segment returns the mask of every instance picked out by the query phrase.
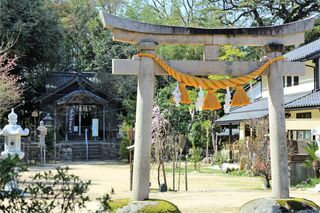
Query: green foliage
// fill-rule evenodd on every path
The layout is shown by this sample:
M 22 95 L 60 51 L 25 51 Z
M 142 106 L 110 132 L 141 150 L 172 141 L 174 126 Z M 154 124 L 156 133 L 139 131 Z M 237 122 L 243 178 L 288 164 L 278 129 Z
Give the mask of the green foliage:
M 239 48 L 231 46 L 232 45 L 224 45 L 220 50 L 221 53 L 219 54 L 222 55 L 218 58 L 221 60 L 226 61 L 238 61 L 242 59 L 246 56 L 246 53 Z
M 126 147 L 130 146 L 130 141 L 126 138 L 122 138 L 121 142 L 120 143 L 119 151 L 120 153 L 121 159 L 129 159 L 129 151 Z
M 194 167 L 195 170 L 199 170 L 200 168 L 199 163 L 202 159 L 202 148 L 196 148 L 194 145 L 190 151 L 189 150 L 190 156 L 189 160 L 193 163 Z
M 298 188 L 313 188 L 318 184 L 320 184 L 320 179 L 318 178 L 310 178 L 312 179 L 307 179 L 307 180 L 302 182 L 302 183 L 296 185 L 295 187 Z
M 154 201 L 159 203 L 157 205 L 153 205 L 145 206 L 141 211 L 141 213 L 180 213 L 180 211 L 177 206 L 170 202 L 165 200 L 155 199 L 151 199 L 148 201 Z
M 112 66 L 112 59 L 124 59 L 128 58 L 136 52 L 135 48 L 130 45 L 118 42 L 113 42 L 111 32 L 103 27 L 96 7 L 96 3 L 92 1 L 80 0 L 69 0 L 67 1 L 54 1 L 50 4 L 59 20 L 59 24 L 63 31 L 64 55 L 61 64 L 63 68 L 74 69 L 81 71 L 93 71 L 97 73 L 97 83 L 100 89 L 106 93 L 112 99 L 117 102 L 130 95 L 135 91 L 135 77 L 127 76 L 115 76 L 111 74 Z M 103 4 L 102 0 L 100 3 Z
M 320 161 L 320 160 L 316 155 L 315 153 L 318 149 L 317 143 L 315 142 L 308 142 L 306 146 L 305 145 L 304 149 L 308 155 L 307 161 L 306 159 L 304 163 L 307 168 L 312 168 L 314 163 L 314 162 L 319 161 Z
M 2 160 L 0 160 L 0 190 L 4 189 L 4 186 L 11 181 L 18 178 L 19 174 L 20 173 L 27 170 L 27 168 L 24 162 L 20 160 L 20 158 L 16 155 L 14 156 L 9 156 L 9 157 Z
M 177 60 L 202 60 L 203 51 L 203 47 L 201 46 L 196 46 L 178 45 L 161 45 L 159 48 L 158 52 L 157 54 L 161 55 L 164 59 Z
M 320 18 L 319 18 L 315 20 L 314 28 L 311 30 L 305 33 L 306 41 L 306 43 L 309 43 L 315 40 L 319 39 L 320 35 Z
M 33 178 L 33 183 L 28 186 L 27 192 L 30 196 L 31 204 L 29 208 L 33 209 L 37 209 L 42 211 L 47 212 L 59 210 L 62 212 L 66 212 L 73 211 L 77 209 L 85 208 L 85 203 L 89 201 L 89 197 L 84 194 L 88 191 L 88 187 L 92 181 L 83 181 L 77 176 L 68 173 L 69 169 L 68 167 L 62 168 L 57 167 L 55 172 L 50 171 L 41 173 L 37 173 Z
M 18 0 L 14 1 L 6 0 L 1 0 L 0 9 L 0 38 L 6 42 L 10 39 L 15 38 L 16 42 L 14 46 L 10 51 L 11 54 L 16 54 L 19 58 L 19 67 L 23 67 L 25 71 L 30 71 L 39 64 L 43 64 L 54 65 L 59 59 L 59 50 L 61 38 L 61 31 L 58 25 L 57 19 L 52 12 L 46 5 L 45 1 L 39 0 Z
M 224 163 L 228 162 L 229 157 L 228 156 L 228 150 L 224 150 L 225 149 L 215 152 L 213 156 L 212 155 L 212 160 L 213 164 L 218 165 L 222 165 Z
M 190 129 L 190 123 L 192 123 L 192 118 L 190 114 L 190 110 L 195 106 L 191 105 L 181 105 L 177 108 L 171 100 L 172 96 L 172 92 L 176 86 L 177 85 L 176 83 L 172 83 L 167 86 L 160 89 L 158 89 L 158 92 L 155 98 L 156 98 L 156 103 L 158 103 L 161 110 L 162 112 L 165 108 L 167 111 L 165 114 L 165 118 L 168 119 L 175 132 L 185 134 L 187 134 L 189 129 Z M 188 91 L 190 96 L 192 100 L 194 100 L 196 95 L 195 91 L 191 90 L 189 91 Z
M 127 205 L 128 203 L 129 205 L 130 199 L 126 198 L 122 198 L 124 199 L 109 200 L 108 203 L 109 206 L 111 211 L 114 212 L 118 209 L 119 209 Z
M 236 171 L 232 171 L 227 174 L 229 175 L 236 176 L 240 176 L 253 177 L 254 175 L 254 173 L 250 170 L 234 170 Z
M 222 173 L 222 170 L 213 169 L 212 167 L 206 167 L 202 166 L 197 170 L 195 170 L 193 165 L 188 165 L 187 169 L 187 173 L 191 173 L 196 171 L 200 173 L 212 174 L 213 173 L 217 174 L 218 173 Z M 182 173 L 186 172 L 185 171 L 185 167 L 183 166 L 179 168 L 175 168 L 175 172 L 178 173 L 180 171 Z M 166 173 L 171 173 L 173 172 L 173 168 L 171 167 L 166 167 L 165 170 Z
M 9 180 L 17 180 L 18 173 L 20 172 L 19 168 L 24 168 L 22 162 L 19 158 L 15 157 L 13 158 L 8 158 L 0 161 L 0 181 L 1 185 L 0 198 L 0 210 L 3 212 L 19 212 L 23 213 L 32 212 L 41 212 L 45 213 L 50 212 L 65 212 L 76 211 L 85 208 L 85 203 L 90 200 L 86 194 L 91 181 L 83 181 L 77 176 L 68 173 L 68 167 L 64 168 L 57 168 L 55 172 L 50 171 L 36 174 L 29 185 L 28 183 L 24 189 L 14 189 L 10 191 L 3 191 L 4 185 Z M 28 194 L 28 197 L 24 196 Z
M 128 125 L 132 127 L 135 125 L 135 121 L 136 103 L 136 97 L 132 96 L 131 96 L 122 101 L 122 106 L 124 109 L 123 111 L 118 114 L 119 119 L 123 122 L 121 123 Z
M 130 147 L 130 142 L 128 134 L 129 131 L 132 130 L 132 125 L 129 124 L 125 122 L 121 125 L 121 130 L 124 135 L 124 136 L 121 140 L 120 146 L 119 149 L 120 155 L 122 159 L 129 159 L 129 152 L 130 152 L 127 148 L 129 145 Z
M 204 121 L 199 119 L 193 123 L 189 135 L 188 133 L 188 137 L 189 141 L 197 147 L 205 147 L 207 140 L 211 140 L 211 133 L 207 138 L 207 129 L 210 129 L 211 125 L 211 121 L 210 120 L 206 120 Z M 211 142 L 210 145 L 211 147 Z
M 287 212 L 306 212 L 310 211 L 317 212 L 320 210 L 320 208 L 317 204 L 312 201 L 302 198 L 296 198 L 292 197 L 294 198 L 280 199 L 275 200 L 278 202 L 277 203 L 281 206 L 282 211 Z
M 52 153 L 54 150 L 54 129 L 52 128 L 48 128 L 47 134 L 45 139 L 46 147 L 47 151 Z
M 100 206 L 99 210 L 96 211 L 96 213 L 101 213 L 109 211 L 111 208 L 110 204 L 109 203 L 111 198 L 109 194 L 106 194 L 101 198 L 96 199 L 100 202 Z
M 212 9 L 214 9 L 222 23 L 227 26 L 261 26 L 274 25 L 278 23 L 287 23 L 303 19 L 314 14 L 318 14 L 320 5 L 319 1 L 273 1 L 271 5 L 269 0 L 239 0 L 235 2 L 227 0 L 211 0 L 209 1 L 212 5 Z
M 140 213 L 180 213 L 180 211 L 177 206 L 170 202 L 165 200 L 159 199 L 148 199 L 150 200 L 146 200 L 146 202 L 148 201 L 152 202 L 156 202 L 159 204 L 153 205 L 148 205 L 137 211 Z M 116 212 L 123 207 L 128 205 L 129 203 L 130 205 L 131 200 L 127 198 L 122 199 L 108 200 L 108 205 L 111 212 Z

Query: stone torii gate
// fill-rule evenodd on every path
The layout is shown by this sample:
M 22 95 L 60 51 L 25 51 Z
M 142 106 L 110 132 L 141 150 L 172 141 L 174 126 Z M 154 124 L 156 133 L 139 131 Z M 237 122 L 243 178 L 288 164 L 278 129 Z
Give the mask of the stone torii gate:
M 166 61 L 170 66 L 182 72 L 195 75 L 227 74 L 234 76 L 246 75 L 260 66 L 259 62 L 240 61 L 229 63 L 218 60 L 219 45 L 261 46 L 265 46 L 268 58 L 273 58 L 282 54 L 284 46 L 300 44 L 304 42 L 304 32 L 313 28 L 314 18 L 310 18 L 292 23 L 276 26 L 241 28 L 231 28 L 211 29 L 155 25 L 134 21 L 114 16 L 108 13 L 101 11 L 100 15 L 104 26 L 112 31 L 114 41 L 137 44 L 141 52 L 154 54 L 158 44 L 204 45 L 203 61 L 172 60 Z M 151 58 L 132 57 L 134 59 L 113 59 L 112 72 L 119 75 L 138 75 L 137 102 L 135 132 L 135 147 L 133 181 L 133 200 L 144 200 L 149 198 L 151 138 L 151 128 L 155 75 L 167 75 Z M 269 112 L 271 155 L 272 187 L 272 193 L 275 198 L 289 198 L 289 177 L 285 122 L 283 84 L 282 80 L 284 75 L 304 75 L 304 62 L 292 62 L 278 61 L 270 66 L 269 70 L 263 74 L 268 78 L 269 96 Z

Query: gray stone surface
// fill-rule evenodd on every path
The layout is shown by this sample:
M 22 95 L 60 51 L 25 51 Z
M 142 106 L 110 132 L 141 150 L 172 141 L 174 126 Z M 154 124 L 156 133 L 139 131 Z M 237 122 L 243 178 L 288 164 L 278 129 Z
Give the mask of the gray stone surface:
M 137 98 L 136 116 L 135 131 L 134 154 L 133 179 L 133 188 L 132 192 L 134 200 L 140 201 L 145 200 L 149 198 L 150 167 L 151 150 L 152 128 L 152 120 L 153 98 L 155 80 L 154 69 L 154 60 L 147 58 L 142 58 L 141 61 L 140 71 L 138 75 Z M 154 55 L 156 44 L 148 42 L 144 42 L 139 44 L 139 48 L 141 49 L 141 52 L 153 53 Z
M 197 28 L 191 27 L 171 26 L 157 25 L 139 22 L 118 17 L 105 12 L 101 10 L 100 15 L 104 27 L 112 29 L 113 39 L 117 41 L 136 44 L 143 41 L 152 41 L 161 44 L 199 44 L 204 45 L 217 44 L 222 45 L 226 44 L 237 45 L 263 46 L 272 43 L 281 43 L 285 45 L 292 45 L 299 44 L 304 42 L 304 31 L 312 29 L 314 23 L 315 17 L 282 25 L 261 27 L 237 28 Z
M 262 62 L 254 61 L 236 61 L 232 62 L 216 61 L 212 60 L 208 61 L 186 60 L 166 60 L 166 62 L 171 67 L 183 73 L 195 75 L 205 76 L 213 74 L 226 74 L 234 76 L 240 76 L 248 74 L 254 71 L 262 65 Z M 112 73 L 119 75 L 138 75 L 140 70 L 141 62 L 141 58 L 134 57 L 136 58 L 132 59 L 113 59 L 112 63 L 113 63 Z M 305 75 L 305 66 L 304 62 L 291 62 L 281 61 L 283 68 L 284 75 L 293 75 L 298 76 Z M 154 69 L 155 74 L 164 76 L 169 74 L 157 64 L 155 64 Z M 262 75 L 266 75 L 265 71 Z
M 241 207 L 239 212 L 242 213 L 285 213 L 289 212 L 302 213 L 315 213 L 319 212 L 319 208 L 317 205 L 310 201 L 306 200 L 302 200 L 302 202 L 297 202 L 293 201 L 296 199 L 289 199 L 285 202 L 281 201 L 281 203 L 284 203 L 284 206 L 280 205 L 278 201 L 272 198 L 261 198 L 249 202 L 245 204 Z
M 293 34 L 299 32 L 303 32 L 312 29 L 315 17 L 310 17 L 306 19 L 281 25 L 274 26 L 254 27 L 250 27 L 216 28 L 198 28 L 194 27 L 174 26 L 159 25 L 140 22 L 127 19 L 119 17 L 103 11 L 101 11 L 100 16 L 103 22 L 104 26 L 111 28 L 116 28 L 136 32 L 140 32 L 150 34 L 182 35 L 205 35 L 212 34 L 237 35 L 254 35 L 258 36 L 265 35 L 280 35 Z
M 271 167 L 272 183 L 272 193 L 273 197 L 278 198 L 289 198 L 289 183 L 288 160 L 286 136 L 285 119 L 284 100 L 283 81 L 282 83 L 283 75 L 283 70 L 281 64 L 275 61 L 270 67 L 268 79 L 268 89 L 269 93 L 268 104 L 269 119 L 270 143 Z M 279 50 L 279 45 L 275 45 L 276 49 L 272 50 L 272 45 L 268 46 L 269 51 L 275 51 L 267 53 L 268 57 L 273 58 L 281 55 L 281 52 L 275 52 Z
M 125 206 L 117 210 L 116 213 L 136 213 L 140 211 L 138 210 L 140 210 L 147 206 L 153 205 L 157 205 L 159 203 L 155 201 L 138 201 L 136 202 L 132 202 Z

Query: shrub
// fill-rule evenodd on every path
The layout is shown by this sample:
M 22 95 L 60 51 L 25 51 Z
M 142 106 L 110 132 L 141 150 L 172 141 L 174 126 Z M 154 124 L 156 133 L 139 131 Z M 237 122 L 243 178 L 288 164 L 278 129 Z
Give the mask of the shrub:
M 121 158 L 122 159 L 129 159 L 129 152 L 129 151 L 131 151 L 126 148 L 130 145 L 130 141 L 126 138 L 122 138 L 120 144 L 119 150 Z
M 320 159 L 317 157 L 315 153 L 318 149 L 317 143 L 315 142 L 308 142 L 306 146 L 304 148 L 308 156 L 307 160 L 305 162 L 305 166 L 308 168 L 313 168 L 315 174 L 317 178 L 320 178 L 320 170 L 319 172 L 320 166 Z
M 226 162 L 228 162 L 228 150 L 222 150 L 220 151 L 219 151 L 215 153 L 214 154 L 212 157 L 212 159 L 213 157 L 212 162 L 217 165 L 221 165 Z
M 22 189 L 14 188 L 11 190 L 3 190 L 6 183 L 17 180 L 19 173 L 25 168 L 23 162 L 17 157 L 10 157 L 0 161 L 0 184 L 1 188 L 0 195 L 0 208 L 1 212 L 19 212 L 23 213 L 32 212 L 41 212 L 45 213 L 50 212 L 71 212 L 85 208 L 85 204 L 89 199 L 89 197 L 85 195 L 88 190 L 88 186 L 90 185 L 90 181 L 84 182 L 77 176 L 68 173 L 68 167 L 64 168 L 57 168 L 55 172 L 50 171 L 42 173 L 37 173 L 33 178 L 31 183 L 27 185 Z
M 194 167 L 195 170 L 199 170 L 199 163 L 202 159 L 202 150 L 201 148 L 197 148 L 193 146 L 193 147 L 190 151 L 191 156 L 190 157 L 190 161 L 193 163 Z

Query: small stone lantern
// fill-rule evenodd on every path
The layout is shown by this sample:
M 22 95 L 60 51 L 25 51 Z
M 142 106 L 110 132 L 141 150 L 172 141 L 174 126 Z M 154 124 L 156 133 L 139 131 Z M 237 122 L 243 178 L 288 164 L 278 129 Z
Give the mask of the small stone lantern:
M 29 133 L 29 129 L 25 129 L 23 130 L 21 126 L 17 124 L 17 120 L 18 116 L 17 115 L 14 111 L 14 109 L 13 108 L 11 112 L 8 116 L 8 120 L 9 122 L 0 132 L 0 136 L 4 136 L 5 138 L 5 143 L 4 150 L 1 154 L 2 159 L 3 158 L 7 158 L 10 154 L 11 156 L 18 155 L 21 160 L 23 158 L 25 154 L 21 150 L 21 136 L 27 136 Z
M 47 129 L 44 125 L 44 122 L 42 121 L 40 121 L 40 127 L 39 125 L 37 129 L 39 132 L 39 136 L 38 134 L 39 140 L 39 142 L 41 147 L 45 146 L 45 138 L 47 134 Z
M 38 138 L 39 136 L 39 142 L 41 155 L 43 159 L 43 162 L 45 165 L 46 161 L 46 149 L 45 138 L 47 134 L 47 130 L 46 126 L 45 126 L 43 121 L 40 121 L 40 125 L 37 129 L 39 133 Z

